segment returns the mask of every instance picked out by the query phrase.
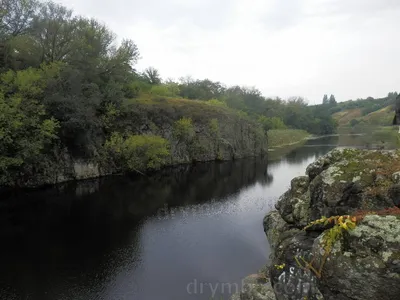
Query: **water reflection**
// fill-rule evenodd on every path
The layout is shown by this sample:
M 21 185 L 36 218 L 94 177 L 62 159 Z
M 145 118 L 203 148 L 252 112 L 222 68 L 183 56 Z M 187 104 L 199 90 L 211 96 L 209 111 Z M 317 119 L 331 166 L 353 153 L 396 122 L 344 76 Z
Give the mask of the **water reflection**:
M 222 200 L 246 187 L 259 183 L 266 186 L 272 183 L 274 177 L 268 171 L 267 160 L 238 160 L 238 161 L 218 163 L 206 163 L 169 169 L 149 177 L 110 177 L 97 180 L 72 183 L 48 189 L 31 192 L 20 192 L 16 194 L 3 195 L 0 205 L 1 224 L 0 233 L 4 233 L 3 228 L 16 227 L 22 233 L 30 230 L 34 227 L 41 226 L 42 221 L 46 220 L 46 227 L 51 223 L 53 227 L 71 220 L 94 226 L 100 223 L 120 221 L 124 219 L 138 220 L 145 216 L 153 213 L 165 203 L 170 206 L 202 203 L 213 199 Z
M 293 150 L 284 157 L 268 160 L 243 160 L 221 163 L 208 163 L 172 168 L 148 177 L 115 177 L 64 185 L 44 190 L 3 196 L 0 205 L 0 235 L 2 242 L 0 249 L 0 299 L 31 299 L 35 300 L 72 299 L 130 299 L 210 299 L 210 291 L 188 296 L 186 286 L 195 279 L 207 283 L 237 282 L 263 265 L 268 257 L 268 248 L 262 228 L 262 216 L 272 207 L 278 196 L 285 191 L 293 177 L 304 174 L 305 167 L 317 157 L 329 151 L 332 147 L 316 146 L 307 146 Z M 157 218 L 157 213 L 166 208 L 168 217 L 175 208 L 174 218 Z
M 325 154 L 336 147 L 331 144 L 326 145 L 328 146 L 322 145 L 313 145 L 309 143 L 307 143 L 302 147 L 294 150 L 288 154 L 287 154 L 285 158 L 289 163 L 296 164 L 302 163 L 309 160 L 311 152 L 315 158 L 317 158 Z M 312 147 L 312 151 L 310 151 L 310 147 Z
M 281 163 L 282 159 L 288 162 L 291 164 L 300 164 L 313 158 L 315 159 L 323 155 L 340 145 L 339 136 L 328 136 L 307 140 L 300 148 L 298 145 L 294 145 L 280 149 L 270 152 L 270 161 L 268 165 L 270 166 L 274 164 L 274 162 Z M 282 152 L 285 152 L 285 154 L 282 158 Z

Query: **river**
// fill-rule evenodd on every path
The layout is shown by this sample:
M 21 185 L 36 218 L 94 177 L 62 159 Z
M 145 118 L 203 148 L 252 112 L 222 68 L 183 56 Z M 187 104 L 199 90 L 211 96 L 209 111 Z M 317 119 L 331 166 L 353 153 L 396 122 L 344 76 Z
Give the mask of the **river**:
M 341 140 L 337 137 L 309 140 L 304 146 L 294 149 L 277 150 L 271 153 L 269 160 L 248 159 L 219 163 L 205 163 L 166 170 L 147 177 L 125 177 L 119 176 L 67 184 L 35 191 L 15 193 L 4 197 L 0 202 L 0 299 L 47 300 L 158 300 L 209 299 L 229 299 L 229 294 L 241 288 L 241 279 L 255 272 L 268 262 L 269 248 L 262 226 L 262 220 L 265 214 L 272 209 L 279 196 L 287 190 L 293 177 L 305 174 L 306 167 L 317 158 L 338 146 Z M 356 144 L 357 137 L 352 137 L 350 143 Z

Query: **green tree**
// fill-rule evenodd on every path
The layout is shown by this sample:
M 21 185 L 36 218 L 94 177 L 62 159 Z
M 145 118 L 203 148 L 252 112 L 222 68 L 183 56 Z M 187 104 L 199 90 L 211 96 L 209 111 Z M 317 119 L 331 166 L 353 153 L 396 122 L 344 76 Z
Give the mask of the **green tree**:
M 325 94 L 324 93 L 322 104 L 328 104 L 329 103 L 328 96 Z
M 37 163 L 40 163 L 47 148 L 56 137 L 57 122 L 46 114 L 44 106 L 39 103 L 42 92 L 43 94 L 42 77 L 33 70 L 29 70 L 16 73 L 11 71 L 0 76 L 3 84 L 0 89 L 0 183 L 13 184 L 18 174 L 22 175 Z M 10 93 L 11 89 L 15 93 Z
M 59 76 L 48 82 L 43 101 L 49 113 L 59 121 L 60 125 L 59 137 L 62 143 L 74 157 L 87 158 L 97 155 L 97 151 L 104 141 L 103 131 L 101 119 L 103 115 L 107 114 L 107 107 L 112 104 L 117 110 L 120 104 L 113 102 L 104 102 L 104 97 L 111 97 L 117 93 L 113 88 L 118 88 L 106 85 L 102 88 L 95 83 L 88 83 L 85 79 L 85 75 L 81 71 L 70 66 L 66 66 L 62 68 Z
M 200 80 L 194 80 L 190 78 L 181 78 L 180 89 L 182 97 L 190 99 L 204 100 L 217 99 L 221 98 L 225 90 L 224 86 L 218 82 L 214 82 L 208 79 Z
M 40 55 L 40 63 L 44 62 L 49 63 L 57 61 L 65 61 L 67 57 L 76 47 L 76 41 L 77 19 L 72 17 L 72 10 L 70 10 L 61 5 L 52 2 L 48 2 L 41 5 L 37 18 L 35 18 L 32 28 L 33 36 L 35 40 L 38 44 L 40 49 L 40 53 L 35 53 Z M 32 55 L 36 55 L 33 52 Z
M 39 6 L 39 2 L 32 0 L 2 0 L 0 7 L 0 71 L 4 71 L 16 64 L 15 55 L 15 44 L 17 44 L 16 39 L 26 38 L 31 31 L 33 21 L 36 17 Z M 28 48 L 32 48 L 29 45 Z
M 153 85 L 157 85 L 161 84 L 161 78 L 159 74 L 158 70 L 153 67 L 148 67 L 148 68 L 144 70 L 143 75 L 144 79 L 150 84 Z
M 331 95 L 329 99 L 329 104 L 332 105 L 336 105 L 337 103 L 334 95 Z
M 247 111 L 246 105 L 243 98 L 241 88 L 238 86 L 234 86 L 236 87 L 231 87 L 226 90 L 222 98 L 225 103 L 231 108 L 236 109 L 240 111 Z
M 286 127 L 286 126 L 280 117 L 271 117 L 271 118 L 263 116 L 261 116 L 258 118 L 258 122 L 262 124 L 263 129 L 266 131 L 273 129 L 285 129 Z
M 0 29 L 0 37 L 4 38 L 7 37 L 9 38 L 28 33 L 32 22 L 36 15 L 39 5 L 38 1 L 32 0 L 2 0 L 1 4 L 0 13 L 1 18 Z

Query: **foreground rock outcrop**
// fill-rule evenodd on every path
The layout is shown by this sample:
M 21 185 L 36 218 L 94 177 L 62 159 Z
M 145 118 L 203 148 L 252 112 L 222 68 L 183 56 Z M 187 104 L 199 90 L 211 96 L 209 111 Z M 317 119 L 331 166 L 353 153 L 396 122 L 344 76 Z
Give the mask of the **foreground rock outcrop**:
M 275 299 L 306 299 L 349 300 L 358 300 L 373 299 L 392 300 L 400 298 L 400 215 L 399 211 L 400 187 L 400 151 L 375 151 L 348 149 L 335 149 L 309 166 L 306 171 L 307 175 L 292 179 L 290 189 L 282 195 L 276 205 L 276 210 L 267 214 L 264 219 L 264 229 L 272 250 L 271 263 L 266 274 L 269 278 L 267 289 L 275 291 Z M 343 233 L 334 239 L 330 234 L 339 226 L 328 223 L 315 225 L 303 230 L 307 224 L 322 217 L 331 217 L 340 215 L 350 215 L 349 220 L 354 220 L 355 229 L 341 228 Z M 246 290 L 236 299 L 247 300 L 271 299 L 270 295 L 266 297 L 260 296 L 254 297 Z M 304 271 L 305 264 L 310 262 L 315 271 Z M 328 249 L 326 240 L 333 239 L 333 246 Z M 264 284 L 260 283 L 252 289 L 259 288 Z

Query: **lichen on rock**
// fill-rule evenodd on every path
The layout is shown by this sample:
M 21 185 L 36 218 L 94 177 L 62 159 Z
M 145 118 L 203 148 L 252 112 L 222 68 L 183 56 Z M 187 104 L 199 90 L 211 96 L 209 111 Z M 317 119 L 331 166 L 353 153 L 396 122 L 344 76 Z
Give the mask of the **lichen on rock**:
M 394 216 L 384 216 L 370 215 L 365 217 L 361 223 L 336 243 L 334 248 L 325 264 L 320 283 L 321 290 L 327 299 L 335 299 L 338 292 L 342 299 L 397 299 L 400 294 L 400 269 L 396 260 L 400 252 L 400 220 Z M 318 261 L 324 253 L 323 247 L 317 238 L 313 246 L 313 252 Z
M 313 262 L 317 268 L 326 254 L 323 240 L 325 225 L 314 225 L 310 231 L 300 230 L 307 224 L 324 216 L 352 215 L 362 212 L 370 212 L 359 222 L 354 230 L 345 231 L 334 244 L 323 266 L 321 276 L 318 282 L 318 287 L 325 299 L 355 300 L 374 299 L 391 300 L 398 299 L 400 295 L 400 217 L 396 215 L 380 216 L 373 212 L 400 206 L 400 151 L 376 151 L 352 149 L 335 149 L 308 166 L 306 175 L 292 179 L 290 189 L 281 196 L 276 205 L 276 211 L 269 212 L 264 219 L 264 229 L 272 249 L 272 260 L 269 272 L 272 287 L 274 287 L 283 271 L 273 267 L 276 265 L 299 266 L 295 258 L 299 250 L 313 257 Z
M 234 300 L 276 300 L 276 298 L 273 287 L 268 279 L 257 276 L 248 276 L 243 280 L 243 284 L 242 289 L 239 293 L 233 295 L 231 299 Z

